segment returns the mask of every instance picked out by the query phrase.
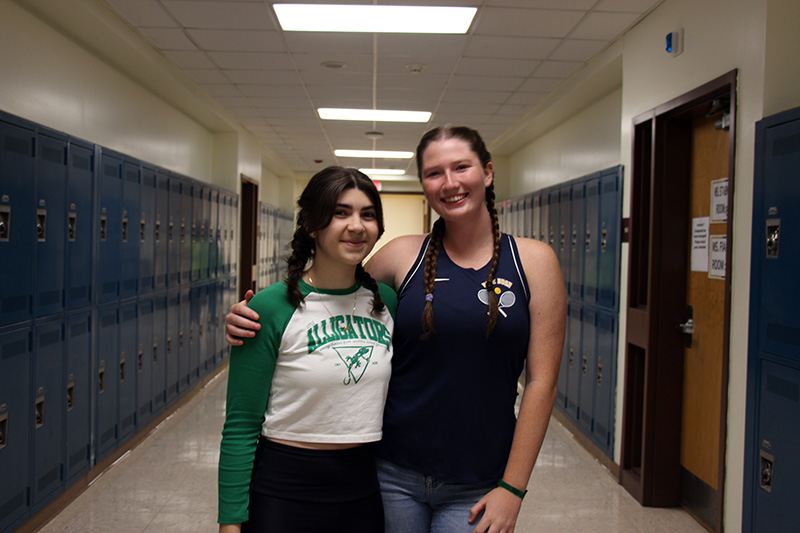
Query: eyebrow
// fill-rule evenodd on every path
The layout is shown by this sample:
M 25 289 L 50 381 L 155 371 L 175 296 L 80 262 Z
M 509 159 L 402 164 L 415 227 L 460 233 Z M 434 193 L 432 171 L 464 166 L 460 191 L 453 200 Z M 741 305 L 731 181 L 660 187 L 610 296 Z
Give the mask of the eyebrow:
M 350 204 L 341 203 L 337 203 L 336 206 L 337 207 L 349 209 L 353 209 L 353 206 Z M 368 210 L 374 210 L 376 209 L 374 205 L 368 205 L 361 208 L 361 211 Z

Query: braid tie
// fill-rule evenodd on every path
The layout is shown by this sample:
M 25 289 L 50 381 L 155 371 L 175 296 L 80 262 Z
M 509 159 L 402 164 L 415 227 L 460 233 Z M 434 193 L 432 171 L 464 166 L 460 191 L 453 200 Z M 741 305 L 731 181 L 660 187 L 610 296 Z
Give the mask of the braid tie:
M 435 332 L 433 316 L 433 297 L 438 257 L 442 245 L 442 241 L 445 231 L 445 224 L 444 219 L 439 218 L 434 224 L 425 258 L 424 281 L 424 290 L 426 294 L 426 302 L 423 310 L 422 319 L 422 339 L 427 339 Z

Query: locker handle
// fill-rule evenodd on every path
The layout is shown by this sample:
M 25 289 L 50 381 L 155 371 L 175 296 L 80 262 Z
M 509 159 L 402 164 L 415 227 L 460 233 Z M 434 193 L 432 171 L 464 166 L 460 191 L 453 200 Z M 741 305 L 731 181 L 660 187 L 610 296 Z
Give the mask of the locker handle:
M 584 354 L 582 358 L 582 374 L 584 377 L 587 373 L 588 362 L 588 358 L 584 351 Z
M 144 243 L 146 239 L 146 223 L 145 219 L 141 219 L 140 222 L 140 243 Z
M 125 217 L 122 220 L 122 242 L 127 242 L 128 238 L 128 219 L 129 218 Z
M 39 242 L 44 242 L 46 239 L 46 222 L 47 216 L 46 209 L 37 209 L 37 238 Z
M 34 412 L 35 418 L 35 427 L 40 428 L 44 426 L 45 421 L 44 417 L 45 413 L 45 402 L 44 396 L 41 396 L 35 400 L 35 408 Z
M 565 239 L 566 239 L 565 232 L 562 230 L 560 233 L 560 237 L 559 246 L 562 251 L 564 249 Z
M 168 226 L 168 238 L 169 242 L 173 242 L 174 233 L 173 232 L 173 224 L 171 221 Z
M 601 233 L 601 251 L 604 252 L 607 250 L 608 234 L 608 230 L 604 228 Z
M 10 206 L 0 206 L 0 241 L 6 242 L 9 240 L 10 232 Z
M 138 353 L 138 371 L 140 371 L 140 373 L 143 369 L 143 352 L 141 349 Z
M 571 347 L 569 351 L 569 367 L 571 367 L 573 366 L 574 358 L 574 349 Z
M 70 242 L 74 242 L 76 240 L 76 236 L 77 228 L 76 229 L 77 221 L 77 213 L 68 213 L 68 238 Z
M 585 248 L 586 252 L 589 252 L 591 248 L 591 231 L 587 228 L 586 233 Z
M 184 334 L 185 333 L 181 332 L 179 334 L 179 349 L 183 349 L 184 343 Z
M 155 224 L 155 240 L 156 242 L 160 242 L 160 220 L 157 220 Z
M 602 385 L 602 374 L 603 366 L 598 356 L 597 375 L 597 385 Z
M 5 413 L 0 416 L 0 449 L 3 449 L 7 445 L 8 433 L 8 415 L 9 414 Z
M 67 411 L 73 410 L 74 406 L 74 400 L 75 396 L 74 393 L 75 385 L 74 381 L 67 384 Z
M 576 251 L 577 247 L 577 230 L 573 230 L 572 235 L 572 250 L 575 251 Z
M 186 231 L 185 230 L 185 224 L 183 223 L 181 223 L 180 228 L 180 240 L 181 242 L 185 242 Z
M 763 450 L 760 450 L 760 454 L 759 483 L 759 487 L 769 493 L 772 493 L 772 483 L 774 475 L 774 457 Z
M 126 359 L 124 356 L 124 351 L 120 360 L 120 382 L 124 382 L 126 377 Z
M 107 239 L 107 216 L 105 215 L 101 215 L 100 220 L 100 237 L 101 241 L 106 241 Z
M 172 341 L 171 337 L 168 337 L 166 341 L 166 352 L 168 359 L 171 355 L 171 341 Z
M 158 343 L 154 343 L 153 346 L 153 362 L 156 363 L 158 359 Z

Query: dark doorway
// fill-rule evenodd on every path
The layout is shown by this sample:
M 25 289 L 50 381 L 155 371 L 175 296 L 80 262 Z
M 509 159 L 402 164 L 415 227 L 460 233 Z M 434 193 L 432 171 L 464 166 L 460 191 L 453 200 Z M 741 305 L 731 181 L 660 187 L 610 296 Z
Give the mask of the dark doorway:
M 239 257 L 240 272 L 239 299 L 243 299 L 245 292 L 249 289 L 256 290 L 257 254 L 259 187 L 256 181 L 241 174 L 241 190 L 240 215 L 241 235 Z

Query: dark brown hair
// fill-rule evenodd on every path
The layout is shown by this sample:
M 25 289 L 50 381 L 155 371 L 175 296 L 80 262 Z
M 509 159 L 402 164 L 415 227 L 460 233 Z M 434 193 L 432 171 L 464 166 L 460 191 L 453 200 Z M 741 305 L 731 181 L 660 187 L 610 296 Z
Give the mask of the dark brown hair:
M 332 220 L 338 199 L 343 192 L 350 189 L 357 189 L 365 193 L 374 207 L 379 231 L 378 238 L 384 233 L 384 220 L 380 195 L 371 179 L 356 169 L 334 166 L 323 169 L 313 176 L 303 191 L 297 203 L 299 208 L 296 227 L 290 246 L 292 252 L 287 260 L 287 287 L 290 300 L 297 306 L 303 301 L 304 297 L 299 288 L 299 280 L 303 273 L 309 260 L 315 256 L 316 243 L 311 234 L 327 227 Z M 384 309 L 376 281 L 364 269 L 360 263 L 356 268 L 356 279 L 373 291 L 373 313 L 378 313 Z
M 435 128 L 424 134 L 416 148 L 416 159 L 418 171 L 421 180 L 424 153 L 432 142 L 455 138 L 465 141 L 479 158 L 483 169 L 491 162 L 491 156 L 484 142 L 478 132 L 468 127 L 447 125 Z M 438 257 L 446 229 L 444 219 L 439 218 L 432 227 L 430 242 L 426 253 L 424 273 L 424 288 L 427 300 L 422 314 L 423 330 L 423 340 L 435 332 L 433 316 L 433 306 L 432 297 L 434 289 Z M 491 335 L 496 325 L 498 316 L 498 301 L 493 288 L 499 260 L 501 234 L 495 204 L 494 180 L 485 190 L 487 208 L 491 218 L 493 241 L 493 250 L 491 262 L 486 282 L 489 302 L 489 312 L 487 322 L 487 338 Z

